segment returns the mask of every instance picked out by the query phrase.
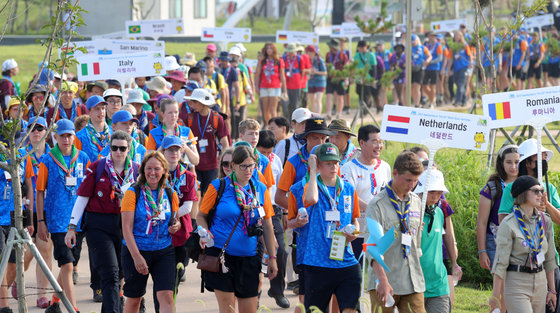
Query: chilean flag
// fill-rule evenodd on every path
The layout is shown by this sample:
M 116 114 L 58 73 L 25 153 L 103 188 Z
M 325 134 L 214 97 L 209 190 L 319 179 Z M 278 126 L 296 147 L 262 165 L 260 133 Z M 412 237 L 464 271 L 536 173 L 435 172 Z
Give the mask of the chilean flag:
M 203 31 L 203 37 L 206 38 L 214 38 L 214 35 L 206 31 Z

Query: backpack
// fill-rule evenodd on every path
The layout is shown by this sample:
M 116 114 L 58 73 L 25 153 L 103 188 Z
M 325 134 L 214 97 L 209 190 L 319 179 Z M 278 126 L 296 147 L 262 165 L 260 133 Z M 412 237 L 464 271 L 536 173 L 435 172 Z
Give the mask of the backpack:
M 286 138 L 285 141 L 285 149 L 284 158 L 283 167 L 284 167 L 286 162 L 287 162 L 289 154 L 290 147 L 291 143 L 290 138 Z
M 302 68 L 301 55 L 297 54 L 296 53 L 297 58 L 299 73 L 301 75 L 303 75 Z M 287 55 L 285 54 L 283 57 L 283 59 L 286 67 L 287 60 L 286 59 Z

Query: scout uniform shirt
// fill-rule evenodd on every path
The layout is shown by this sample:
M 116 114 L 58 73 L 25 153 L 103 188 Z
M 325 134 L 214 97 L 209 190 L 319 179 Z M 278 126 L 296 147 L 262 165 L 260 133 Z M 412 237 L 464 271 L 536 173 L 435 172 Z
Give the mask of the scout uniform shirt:
M 10 212 L 14 210 L 14 201 L 12 179 L 11 175 L 6 171 L 0 168 L 0 226 L 11 226 L 11 221 Z M 27 160 L 22 162 L 19 167 L 18 170 L 20 177 L 21 183 L 23 184 L 25 179 L 31 178 L 35 175 L 28 156 Z M 22 198 L 27 195 L 22 194 Z M 25 169 L 23 166 L 25 163 Z M 24 204 L 22 202 L 22 207 Z
M 112 133 L 112 129 L 105 123 L 105 128 L 102 133 L 98 133 L 93 127 L 90 122 L 88 125 L 81 130 L 77 132 L 74 140 L 74 144 L 78 150 L 85 152 L 89 157 L 91 162 L 96 161 L 98 156 L 103 149 L 108 145 L 110 137 Z
M 74 204 L 77 198 L 77 189 L 85 177 L 85 171 L 90 163 L 87 154 L 73 146 L 71 155 L 67 156 L 58 155 L 60 150 L 56 148 L 51 149 L 50 153 L 45 153 L 41 158 L 37 183 L 37 191 L 45 191 L 44 206 L 44 215 L 49 233 L 66 233 L 70 219 Z M 78 231 L 81 231 L 80 226 L 81 222 L 78 222 Z
M 163 129 L 163 125 L 151 130 L 147 139 L 145 143 L 148 150 L 157 150 L 161 145 L 163 138 L 167 136 L 174 135 L 181 138 L 182 142 L 186 142 L 186 141 L 194 138 L 193 132 L 191 131 L 189 127 L 177 125 L 175 130 L 173 131 L 168 130 L 167 132 Z M 192 144 L 196 144 L 195 140 Z
M 303 201 L 303 196 L 304 190 L 306 183 L 302 181 L 299 181 L 292 186 L 288 195 L 288 220 L 292 219 L 297 218 L 298 212 L 300 208 L 304 208 Z M 306 236 L 303 236 L 303 234 L 308 232 L 309 227 L 309 223 L 300 228 L 295 228 L 293 233 L 296 238 L 297 245 L 296 252 L 296 266 L 302 264 L 303 260 L 304 252 L 306 248 Z
M 143 158 L 147 152 L 146 148 L 136 140 L 132 138 L 131 147 L 129 150 L 129 155 L 130 159 L 136 163 L 141 164 L 143 159 Z M 110 153 L 110 146 L 108 145 L 99 153 L 98 158 L 99 159 L 103 157 L 107 157 Z
M 411 238 L 410 247 L 410 254 L 405 258 L 403 254 L 402 235 L 400 228 L 400 220 L 391 201 L 386 188 L 370 201 L 366 210 L 366 216 L 378 221 L 382 226 L 385 233 L 395 226 L 395 239 L 393 243 L 384 254 L 384 260 L 391 270 L 391 272 L 386 272 L 389 283 L 393 289 L 395 295 L 406 295 L 414 293 L 421 293 L 425 291 L 425 282 L 420 262 L 420 258 L 422 253 L 421 248 L 418 243 L 421 241 L 422 232 L 420 228 L 422 215 L 421 200 L 416 194 L 409 192 L 406 198 L 402 201 L 397 198 L 397 202 L 399 207 L 404 210 L 406 202 L 410 199 L 409 218 L 409 226 Z M 375 290 L 377 278 L 374 269 L 369 269 L 367 279 L 367 290 Z M 369 254 L 365 255 L 371 260 Z

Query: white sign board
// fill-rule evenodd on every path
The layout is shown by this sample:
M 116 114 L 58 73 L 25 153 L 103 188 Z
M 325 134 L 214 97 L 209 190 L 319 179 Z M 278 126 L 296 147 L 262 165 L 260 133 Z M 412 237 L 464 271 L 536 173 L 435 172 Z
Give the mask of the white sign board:
M 438 32 L 450 32 L 454 31 L 459 30 L 461 24 L 467 25 L 466 24 L 466 20 L 464 19 L 456 19 L 454 20 L 446 20 L 431 22 L 431 31 Z
M 483 110 L 484 114 L 487 118 L 489 128 L 499 128 L 530 124 L 531 119 L 536 118 L 549 122 L 560 120 L 560 87 L 550 87 L 499 93 L 482 95 Z
M 258 60 L 256 59 L 246 59 L 245 58 L 244 63 L 246 66 L 251 68 L 253 72 L 256 72 L 256 69 L 258 64 Z
M 202 28 L 201 41 L 222 42 L 251 42 L 251 28 L 220 28 Z
M 72 51 L 68 55 L 84 55 L 84 53 L 76 48 L 83 48 L 87 50 L 87 55 L 101 55 L 124 54 L 137 53 L 151 51 L 165 51 L 165 45 L 164 41 L 142 40 L 120 40 L 98 39 L 99 40 L 71 42 L 68 46 L 68 49 L 62 48 L 59 51 L 59 55 L 62 50 Z
M 278 30 L 276 36 L 276 42 L 281 44 L 288 43 L 293 43 L 298 42 L 304 45 L 319 45 L 319 34 L 312 32 L 308 32 L 290 31 Z
M 362 32 L 357 23 L 344 23 L 340 25 L 332 25 L 331 28 L 331 37 L 336 38 L 341 38 L 339 37 L 345 38 L 362 37 L 360 38 L 366 37 L 369 35 L 367 34 Z
M 486 125 L 486 118 L 480 115 L 476 115 L 452 112 L 391 105 L 385 105 L 383 113 L 383 117 L 380 137 L 385 140 L 422 144 L 426 144 L 427 141 L 432 141 L 437 140 L 444 147 L 483 151 L 487 150 L 489 129 Z
M 126 36 L 131 37 L 148 37 L 157 38 L 162 36 L 171 35 L 180 35 L 184 34 L 184 19 L 168 19 L 166 20 L 153 20 L 131 21 L 126 21 L 125 25 L 126 27 Z
M 80 56 L 76 57 L 78 64 L 77 66 L 78 80 L 83 81 L 104 80 L 109 79 L 116 79 L 126 77 L 153 76 L 165 74 L 164 66 L 165 62 L 164 54 L 161 52 L 144 52 L 146 53 L 86 56 Z
M 411 9 L 411 17 L 410 15 L 411 21 L 422 21 L 423 17 L 422 1 L 410 1 Z
M 524 21 L 524 27 L 529 28 L 541 27 L 545 26 L 554 25 L 554 18 L 553 14 L 543 14 L 545 15 L 540 15 L 526 18 Z

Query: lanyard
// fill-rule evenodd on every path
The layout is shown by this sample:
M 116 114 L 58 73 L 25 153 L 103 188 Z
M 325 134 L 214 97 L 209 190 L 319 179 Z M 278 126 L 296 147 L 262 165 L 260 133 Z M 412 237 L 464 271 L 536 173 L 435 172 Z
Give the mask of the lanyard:
M 342 189 L 342 185 L 340 179 L 340 177 L 336 176 L 335 194 L 335 198 L 333 199 L 330 194 L 320 175 L 318 175 L 317 180 L 317 182 L 319 189 L 323 193 L 327 196 L 332 207 L 331 210 L 336 211 L 334 210 L 338 210 L 338 205 L 340 198 L 340 194 Z
M 204 138 L 206 127 L 207 129 L 208 124 L 211 114 L 211 112 L 209 112 L 209 113 L 206 120 L 204 128 L 201 128 L 200 118 L 200 114 L 197 114 L 198 124 L 199 130 L 201 130 L 201 135 L 202 139 Z

